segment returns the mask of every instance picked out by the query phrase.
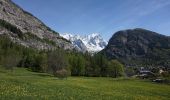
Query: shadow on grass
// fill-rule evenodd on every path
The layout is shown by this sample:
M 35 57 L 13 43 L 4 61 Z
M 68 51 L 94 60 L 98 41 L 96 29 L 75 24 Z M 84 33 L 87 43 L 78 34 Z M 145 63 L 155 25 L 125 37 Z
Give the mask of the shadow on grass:
M 52 77 L 54 76 L 49 74 L 43 73 L 32 73 L 32 75 L 34 75 L 42 77 Z
M 0 70 L 0 73 L 6 73 L 8 72 L 4 71 Z

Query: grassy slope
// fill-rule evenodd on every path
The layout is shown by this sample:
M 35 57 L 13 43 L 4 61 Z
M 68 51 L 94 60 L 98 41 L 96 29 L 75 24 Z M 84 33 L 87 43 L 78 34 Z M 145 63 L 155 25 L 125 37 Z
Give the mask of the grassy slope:
M 47 74 L 30 72 L 25 69 L 19 68 L 16 69 L 12 72 L 4 70 L 0 67 L 0 96 L 1 100 L 4 99 L 12 100 L 17 99 L 29 99 L 27 100 L 34 99 L 41 99 L 69 100 L 122 100 L 126 99 L 133 100 L 166 100 L 170 99 L 170 85 L 157 84 L 141 80 L 131 79 L 123 79 L 101 78 L 79 77 L 70 77 L 66 79 L 62 80 L 57 79 Z

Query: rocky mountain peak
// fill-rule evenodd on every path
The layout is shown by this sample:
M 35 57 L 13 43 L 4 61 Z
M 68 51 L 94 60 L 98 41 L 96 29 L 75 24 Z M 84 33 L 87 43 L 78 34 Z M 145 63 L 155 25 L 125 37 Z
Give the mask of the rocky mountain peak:
M 48 27 L 42 22 L 31 14 L 26 11 L 25 11 L 17 5 L 15 4 L 10 0 L 0 0 L 0 19 L 2 23 L 1 22 L 0 29 L 1 30 L 0 32 L 1 34 L 5 34 L 9 36 L 12 40 L 12 41 L 23 45 L 29 47 L 37 48 L 38 49 L 52 49 L 60 47 L 61 48 L 68 49 L 72 49 L 74 48 L 72 44 L 68 41 L 60 36 L 59 35 L 58 33 L 52 30 Z M 6 27 L 10 26 L 14 28 L 12 29 L 16 29 L 20 31 L 19 33 L 21 37 L 21 32 L 22 34 L 22 38 L 24 37 L 24 39 L 22 39 L 13 35 L 17 33 L 17 32 L 12 31 Z M 31 36 L 36 37 L 36 39 L 31 37 L 31 38 L 28 39 L 28 35 L 30 36 L 31 33 Z M 4 26 L 4 23 L 7 23 L 8 26 Z M 53 45 L 50 44 L 52 43 Z
M 106 54 L 110 59 L 116 58 L 123 62 L 127 64 L 133 63 L 137 64 L 136 63 L 140 64 L 146 61 L 145 63 L 145 64 L 148 63 L 147 61 L 150 61 L 150 65 L 151 64 L 155 63 L 156 59 L 162 60 L 160 62 L 164 60 L 165 62 L 169 59 L 170 59 L 167 55 L 169 55 L 170 53 L 169 48 L 170 50 L 170 38 L 167 36 L 162 35 L 155 32 L 150 31 L 145 29 L 137 28 L 135 29 L 122 30 L 115 33 L 109 41 L 107 46 L 106 47 L 102 52 Z
M 66 33 L 62 35 L 63 37 L 71 41 L 73 44 L 74 45 L 78 48 L 79 48 L 79 50 L 84 52 L 87 51 L 91 53 L 94 53 L 99 51 L 103 49 L 104 49 L 107 44 L 107 42 L 102 38 L 100 34 L 96 33 L 91 34 L 83 36 L 79 35 L 74 35 Z

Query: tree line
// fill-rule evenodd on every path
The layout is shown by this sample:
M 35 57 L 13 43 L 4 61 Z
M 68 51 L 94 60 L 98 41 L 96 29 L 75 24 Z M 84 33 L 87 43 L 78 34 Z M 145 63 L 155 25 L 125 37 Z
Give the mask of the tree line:
M 35 72 L 43 72 L 50 73 L 57 77 L 61 78 L 66 77 L 71 75 L 74 76 L 79 76 L 106 77 L 118 77 L 124 75 L 124 67 L 119 61 L 115 60 L 109 60 L 103 55 L 99 53 L 92 56 L 88 53 L 83 53 L 72 51 L 65 51 L 61 49 L 57 49 L 52 51 L 44 50 L 38 50 L 31 48 L 25 47 L 12 42 L 6 35 L 1 35 L 0 38 L 0 65 L 8 69 L 12 69 L 15 67 L 23 67 Z

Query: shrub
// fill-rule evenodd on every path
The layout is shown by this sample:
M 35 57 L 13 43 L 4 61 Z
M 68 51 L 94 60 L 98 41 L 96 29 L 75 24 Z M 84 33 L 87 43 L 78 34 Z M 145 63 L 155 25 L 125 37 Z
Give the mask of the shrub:
M 124 67 L 119 61 L 115 60 L 111 60 L 108 67 L 108 72 L 110 73 L 108 73 L 110 77 L 116 78 L 124 75 Z
M 59 78 L 60 79 L 67 78 L 70 74 L 68 73 L 70 72 L 65 69 L 60 69 L 62 70 L 57 70 L 54 74 L 54 76 Z
M 163 72 L 160 74 L 164 77 L 169 77 L 170 75 L 168 72 L 169 71 L 164 71 L 166 72 Z
M 68 63 L 66 57 L 65 59 L 65 55 L 64 51 L 60 50 L 55 50 L 57 51 L 53 51 L 48 54 L 48 73 L 49 71 L 53 73 L 54 76 L 57 76 L 57 73 L 61 71 L 64 71 L 61 73 L 65 73 L 68 72 L 63 70 L 63 69 L 67 69 L 68 67 Z

